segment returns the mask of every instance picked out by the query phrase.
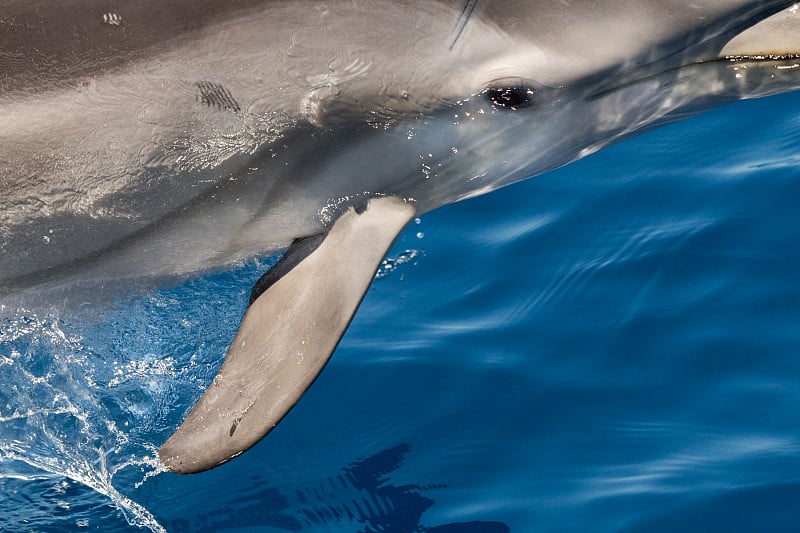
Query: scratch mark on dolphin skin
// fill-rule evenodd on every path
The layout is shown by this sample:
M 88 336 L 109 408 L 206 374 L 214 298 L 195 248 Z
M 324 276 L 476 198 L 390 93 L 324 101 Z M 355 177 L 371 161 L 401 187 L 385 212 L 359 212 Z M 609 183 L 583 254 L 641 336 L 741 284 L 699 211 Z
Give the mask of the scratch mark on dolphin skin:
M 195 86 L 200 90 L 197 96 L 197 101 L 209 107 L 214 107 L 218 109 L 238 113 L 241 109 L 238 103 L 227 88 L 220 84 L 206 81 L 195 82 Z
M 467 1 L 458 19 L 454 33 L 454 37 L 449 48 L 451 52 L 461 36 L 479 1 L 480 0 L 467 0 Z

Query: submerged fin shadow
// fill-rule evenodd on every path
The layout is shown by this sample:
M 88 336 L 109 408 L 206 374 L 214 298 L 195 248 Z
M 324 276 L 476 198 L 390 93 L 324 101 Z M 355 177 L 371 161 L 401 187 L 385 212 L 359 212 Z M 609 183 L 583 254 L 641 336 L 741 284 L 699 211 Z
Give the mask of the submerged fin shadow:
M 428 493 L 446 489 L 446 485 L 418 484 L 394 485 L 390 475 L 400 467 L 410 450 L 409 444 L 400 444 L 354 462 L 312 485 L 279 490 L 273 487 L 262 488 L 225 502 L 220 502 L 220 508 L 208 508 L 205 513 L 186 516 L 164 524 L 171 531 L 215 531 L 247 527 L 260 528 L 266 527 L 289 531 L 317 531 L 326 526 L 361 533 L 510 533 L 509 525 L 495 521 L 474 521 L 425 526 L 422 522 L 424 514 L 436 504 Z

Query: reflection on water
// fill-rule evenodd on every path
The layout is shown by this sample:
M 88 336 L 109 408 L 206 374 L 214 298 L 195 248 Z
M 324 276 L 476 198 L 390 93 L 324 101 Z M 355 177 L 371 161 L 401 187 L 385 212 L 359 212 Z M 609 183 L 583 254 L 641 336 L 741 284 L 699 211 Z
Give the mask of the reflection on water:
M 409 445 L 399 445 L 353 463 L 314 486 L 287 488 L 264 487 L 227 503 L 224 507 L 164 522 L 168 530 L 176 532 L 213 531 L 251 527 L 261 530 L 266 527 L 289 531 L 313 531 L 326 530 L 371 533 L 504 533 L 510 531 L 508 526 L 499 522 L 476 521 L 427 526 L 423 524 L 423 514 L 436 503 L 428 494 L 444 487 L 420 485 L 394 485 L 389 475 L 398 468 L 409 450 Z

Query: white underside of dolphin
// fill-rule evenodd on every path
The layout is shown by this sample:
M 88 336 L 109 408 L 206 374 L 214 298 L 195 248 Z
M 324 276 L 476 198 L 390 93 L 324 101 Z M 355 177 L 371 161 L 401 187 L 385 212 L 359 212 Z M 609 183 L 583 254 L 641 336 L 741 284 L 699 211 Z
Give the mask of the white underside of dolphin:
M 251 302 L 219 374 L 159 454 L 166 467 L 181 474 L 206 470 L 233 458 L 257 442 L 280 421 L 322 370 L 353 316 L 389 246 L 412 218 L 438 206 L 481 194 L 568 163 L 636 133 L 727 102 L 800 89 L 800 14 L 794 2 L 730 0 L 684 2 L 490 0 L 331 2 L 145 0 L 111 7 L 95 0 L 38 11 L 23 1 L 10 1 L 0 27 L 0 292 L 9 301 L 24 301 L 119 284 L 126 279 L 181 277 L 289 246 L 285 256 L 254 286 Z

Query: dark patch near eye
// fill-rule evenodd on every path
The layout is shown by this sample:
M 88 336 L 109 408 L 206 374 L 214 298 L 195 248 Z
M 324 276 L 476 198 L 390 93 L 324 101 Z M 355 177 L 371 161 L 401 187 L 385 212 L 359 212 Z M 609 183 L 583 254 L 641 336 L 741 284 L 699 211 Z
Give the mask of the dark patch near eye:
M 205 81 L 194 83 L 199 91 L 196 100 L 204 105 L 222 110 L 238 113 L 241 109 L 238 103 L 227 88 L 222 85 L 216 83 Z
M 533 97 L 535 93 L 534 89 L 528 86 L 520 84 L 515 85 L 497 86 L 487 88 L 481 94 L 496 107 L 515 110 L 532 106 L 533 104 Z

